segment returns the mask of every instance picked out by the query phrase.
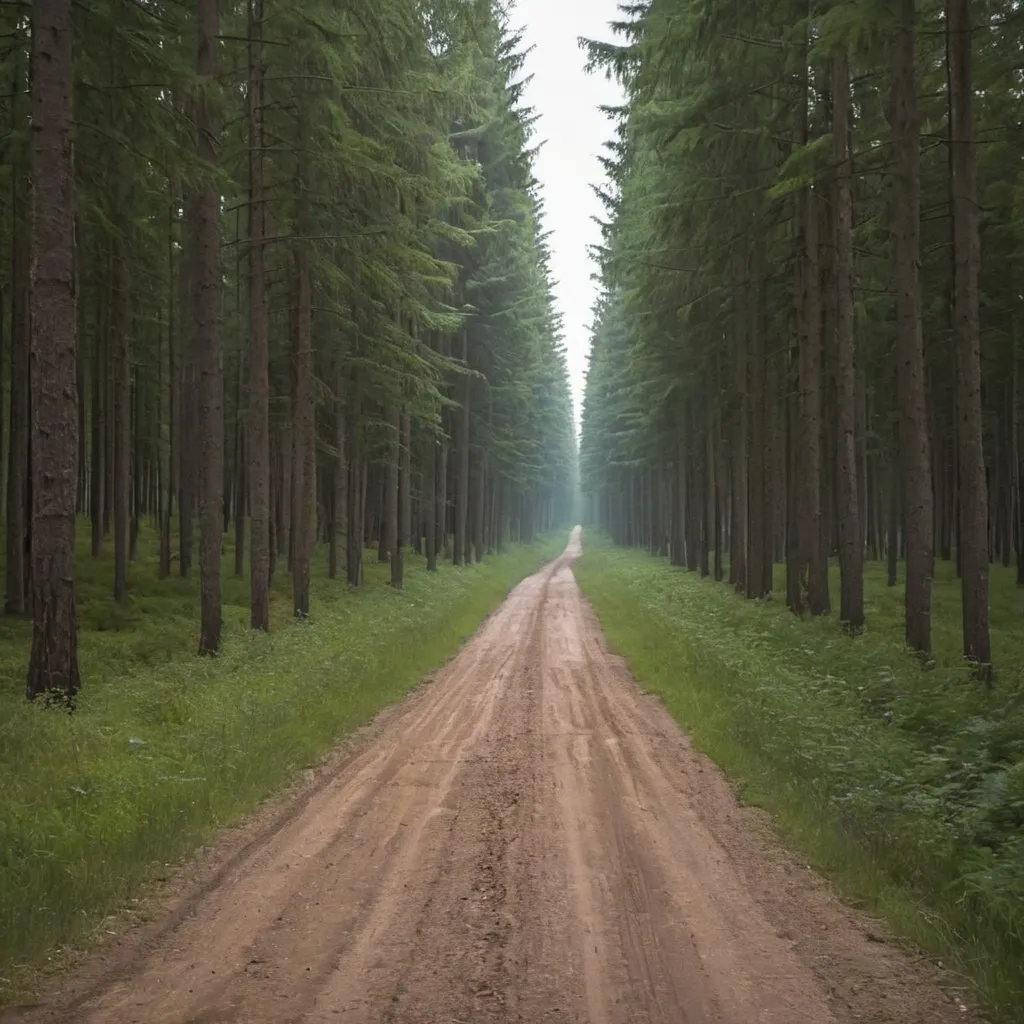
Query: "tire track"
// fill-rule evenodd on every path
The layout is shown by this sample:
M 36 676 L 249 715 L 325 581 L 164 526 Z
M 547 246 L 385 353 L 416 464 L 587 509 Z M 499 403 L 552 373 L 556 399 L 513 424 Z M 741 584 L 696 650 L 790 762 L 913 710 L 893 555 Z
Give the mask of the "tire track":
M 563 557 L 521 585 L 434 682 L 391 711 L 302 794 L 222 842 L 190 884 L 182 884 L 165 917 L 126 935 L 54 986 L 43 1005 L 20 1020 L 103 1024 L 469 1024 L 492 1022 L 615 1024 L 976 1024 L 936 985 L 936 975 L 876 938 L 880 926 L 839 905 L 826 886 L 779 845 L 756 812 L 741 810 L 721 774 L 693 749 L 660 704 L 640 694 L 621 661 L 609 654 L 570 569 L 580 546 L 576 531 Z

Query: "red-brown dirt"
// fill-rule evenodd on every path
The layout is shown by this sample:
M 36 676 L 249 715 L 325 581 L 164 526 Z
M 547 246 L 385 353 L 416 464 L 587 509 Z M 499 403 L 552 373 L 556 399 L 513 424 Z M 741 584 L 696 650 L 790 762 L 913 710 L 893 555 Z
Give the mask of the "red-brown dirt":
M 622 662 L 609 654 L 570 569 L 580 547 L 578 530 L 562 558 L 522 583 L 453 662 L 324 764 L 319 771 L 184 869 L 165 913 L 98 949 L 21 1020 L 91 1024 L 268 1024 L 344 1022 L 414 1024 L 508 1021 L 590 1024 L 934 1024 L 976 1020 L 928 963 L 903 951 L 875 921 L 843 906 L 823 881 L 779 843 L 762 813 L 741 808 L 719 770 L 695 750 L 658 701 L 640 692 Z

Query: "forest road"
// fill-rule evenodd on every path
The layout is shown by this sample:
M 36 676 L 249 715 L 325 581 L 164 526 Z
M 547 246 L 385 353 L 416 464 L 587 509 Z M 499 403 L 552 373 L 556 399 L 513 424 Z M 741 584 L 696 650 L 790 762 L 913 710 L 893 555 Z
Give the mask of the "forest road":
M 841 905 L 824 882 L 779 844 L 760 812 L 742 809 L 717 768 L 694 749 L 658 701 L 641 693 L 621 661 L 610 655 L 570 568 L 580 549 L 578 528 L 561 558 L 518 586 L 455 660 L 328 762 L 304 788 L 221 841 L 187 870 L 163 914 L 94 952 L 24 1019 L 85 1024 L 285 1024 L 289 1022 L 443 1024 L 507 1021 L 594 1024 L 847 1024 L 937 1024 L 974 1019 L 929 965 L 904 953 L 871 919 Z

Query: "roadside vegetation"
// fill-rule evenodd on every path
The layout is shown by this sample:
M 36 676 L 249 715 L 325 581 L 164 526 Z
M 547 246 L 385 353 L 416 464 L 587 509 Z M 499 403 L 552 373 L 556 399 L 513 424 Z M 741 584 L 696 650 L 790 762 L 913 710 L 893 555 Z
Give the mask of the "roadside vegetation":
M 955 964 L 999 1021 L 1019 1021 L 1024 992 L 1024 633 L 1012 569 L 992 569 L 992 645 L 1000 670 L 992 687 L 978 682 L 962 659 L 960 589 L 952 565 L 937 563 L 933 607 L 934 665 L 923 664 L 904 647 L 903 586 L 887 587 L 885 565 L 869 561 L 865 567 L 867 630 L 855 639 L 841 633 L 829 618 L 796 618 L 781 600 L 746 601 L 731 589 L 636 549 L 615 548 L 588 530 L 576 572 L 612 647 L 627 658 L 640 684 L 660 696 L 681 725 L 738 786 L 743 800 L 772 812 L 788 839 L 835 882 L 846 898 L 885 918 L 897 933 Z M 784 567 L 776 566 L 775 590 L 784 593 Z
M 59 946 L 85 940 L 101 920 L 167 873 L 167 865 L 230 825 L 453 655 L 517 582 L 557 555 L 565 544 L 561 533 L 510 548 L 480 564 L 409 572 L 402 591 L 387 585 L 389 566 L 366 557 L 366 585 L 356 591 L 325 577 L 326 556 L 314 559 L 314 613 L 268 634 L 248 629 L 248 581 L 230 576 L 231 551 L 225 552 L 224 645 L 218 658 L 195 658 L 198 579 L 156 579 L 157 544 L 143 545 L 129 600 L 117 603 L 110 593 L 108 559 L 81 558 L 79 581 L 80 658 L 89 682 L 73 715 L 23 700 L 31 621 L 0 617 L 0 963 L 0 1005 L 22 992 L 47 953 L 59 960 Z M 289 608 L 290 578 L 275 576 L 271 602 Z M 410 554 L 410 569 L 422 568 Z

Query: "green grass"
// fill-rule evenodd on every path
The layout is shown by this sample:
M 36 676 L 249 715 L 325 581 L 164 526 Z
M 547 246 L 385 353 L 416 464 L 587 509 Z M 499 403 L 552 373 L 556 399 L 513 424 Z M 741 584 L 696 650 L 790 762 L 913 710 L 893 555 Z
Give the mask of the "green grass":
M 903 648 L 902 587 L 886 588 L 883 566 L 869 565 L 866 582 L 868 630 L 857 639 L 841 635 L 835 619 L 797 620 L 780 600 L 748 602 L 725 585 L 702 579 L 635 550 L 616 549 L 588 530 L 576 571 L 612 646 L 628 659 L 638 680 L 661 698 L 699 746 L 738 784 L 744 800 L 771 811 L 790 840 L 852 900 L 887 919 L 896 931 L 960 966 L 998 1020 L 1021 1022 L 1024 1000 L 1024 601 L 1011 571 L 995 568 L 992 579 L 992 622 L 996 684 L 990 689 L 972 679 L 959 658 L 960 600 L 951 566 L 939 564 L 934 599 L 935 667 L 926 670 Z M 781 575 L 775 592 L 785 593 Z
M 404 592 L 385 586 L 386 569 L 367 551 L 367 585 L 357 593 L 325 577 L 319 552 L 309 621 L 288 621 L 290 577 L 279 572 L 273 589 L 271 635 L 255 635 L 248 630 L 247 582 L 231 577 L 232 553 L 225 557 L 224 646 L 216 660 L 194 657 L 198 636 L 196 582 L 176 578 L 159 583 L 152 551 L 130 567 L 130 596 L 124 607 L 112 602 L 112 561 L 90 559 L 80 536 L 79 581 L 80 656 L 84 686 L 74 715 L 29 705 L 23 697 L 30 628 L 29 622 L 0 619 L 0 1003 L 16 998 L 58 945 L 80 943 L 106 914 L 113 913 L 172 862 L 196 848 L 221 827 L 233 823 L 452 655 L 518 581 L 561 552 L 566 538 L 560 534 L 510 549 L 480 565 L 428 574 L 419 558 L 409 555 Z

